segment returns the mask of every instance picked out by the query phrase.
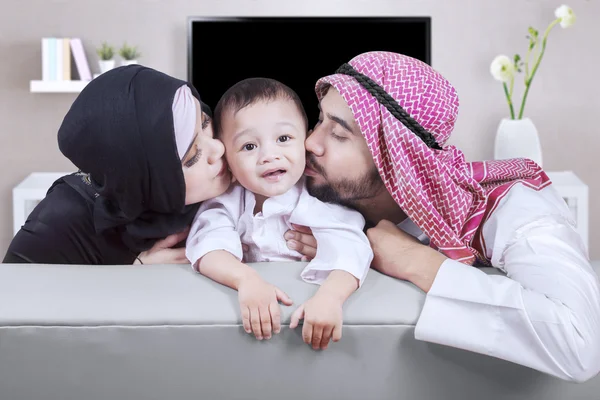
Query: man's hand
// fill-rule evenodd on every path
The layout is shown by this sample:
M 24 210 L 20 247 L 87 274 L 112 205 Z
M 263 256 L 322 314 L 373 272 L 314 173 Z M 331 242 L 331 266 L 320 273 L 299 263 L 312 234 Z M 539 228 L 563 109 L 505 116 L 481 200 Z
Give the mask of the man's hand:
M 412 253 L 418 252 L 419 248 L 424 246 L 417 239 L 412 236 L 405 233 L 392 223 L 386 220 L 382 220 L 374 227 L 367 230 L 367 235 L 374 253 L 374 257 L 370 267 L 384 274 L 392 276 L 401 279 L 408 280 L 408 269 L 412 260 L 409 259 Z
M 152 248 L 144 252 L 142 252 L 134 262 L 134 264 L 140 264 L 140 259 L 142 264 L 183 264 L 190 263 L 185 254 L 185 247 L 177 248 L 172 248 L 176 245 L 188 237 L 189 230 L 189 226 L 187 229 L 181 232 L 169 235 L 164 239 L 157 241 Z
M 288 306 L 292 305 L 293 303 L 289 296 L 275 286 L 266 282 L 257 274 L 251 274 L 240 281 L 238 289 L 238 297 L 240 305 L 244 328 L 247 333 L 254 333 L 257 340 L 267 339 L 271 338 L 272 333 L 276 334 L 280 332 L 281 324 L 281 317 L 279 301 Z
M 314 296 L 299 307 L 293 314 L 291 318 L 290 327 L 292 329 L 296 328 L 300 320 L 304 318 L 302 333 L 303 341 L 308 344 L 312 344 L 313 349 L 327 349 L 330 340 L 336 342 L 340 340 L 342 335 L 343 313 L 343 302 L 337 295 L 330 295 L 324 291 L 318 291 Z
M 302 261 L 311 261 L 316 256 L 317 248 L 317 242 L 312 233 L 312 230 L 308 227 L 292 224 L 295 230 L 288 230 L 284 235 L 288 247 L 293 250 L 297 251 L 303 255 Z
M 367 230 L 367 235 L 374 253 L 374 257 L 371 267 L 382 273 L 396 278 L 410 281 L 424 291 L 428 292 L 441 265 L 446 258 L 444 255 L 431 248 L 420 243 L 417 239 L 401 230 L 388 220 L 381 220 L 376 226 Z

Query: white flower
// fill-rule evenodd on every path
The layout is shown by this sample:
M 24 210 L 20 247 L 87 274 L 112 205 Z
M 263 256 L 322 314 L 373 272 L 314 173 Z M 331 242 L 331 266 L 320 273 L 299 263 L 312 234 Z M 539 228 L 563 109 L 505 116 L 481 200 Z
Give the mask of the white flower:
M 507 82 L 513 78 L 515 71 L 514 63 L 510 58 L 505 55 L 498 55 L 493 61 L 490 68 L 490 72 L 495 79 L 500 81 Z
M 556 18 L 560 18 L 560 24 L 562 28 L 566 28 L 571 26 L 576 20 L 576 16 L 572 9 L 566 5 L 562 5 L 555 10 L 555 14 Z

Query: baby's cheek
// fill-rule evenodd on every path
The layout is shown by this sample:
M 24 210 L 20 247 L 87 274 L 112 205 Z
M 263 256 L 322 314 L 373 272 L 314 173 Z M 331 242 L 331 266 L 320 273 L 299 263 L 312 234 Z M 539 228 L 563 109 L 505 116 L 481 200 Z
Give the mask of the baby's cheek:
M 303 146 L 297 150 L 294 159 L 294 163 L 297 164 L 302 165 L 303 170 L 306 163 L 306 151 L 304 146 Z
M 234 157 L 234 153 L 226 147 L 225 146 L 225 151 L 224 156 L 225 160 L 228 164 L 230 166 L 235 163 Z
M 238 159 L 233 161 L 230 165 L 230 170 L 231 168 L 232 173 L 240 183 L 244 186 L 250 183 L 251 177 L 254 172 L 253 166 L 245 160 L 240 160 Z
M 306 163 L 306 153 L 304 148 L 303 146 L 301 153 L 300 153 L 298 158 L 301 163 L 304 164 Z
M 238 174 L 242 175 L 241 174 L 248 169 L 249 165 L 248 160 L 238 154 L 236 154 L 236 155 L 229 158 L 228 159 L 228 163 L 232 172 L 237 175 Z

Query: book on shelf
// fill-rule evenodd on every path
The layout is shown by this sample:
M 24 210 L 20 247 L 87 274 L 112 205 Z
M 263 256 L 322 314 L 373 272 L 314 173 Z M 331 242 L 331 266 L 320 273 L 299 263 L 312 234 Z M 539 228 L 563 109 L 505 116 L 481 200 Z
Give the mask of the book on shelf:
M 47 37 L 42 39 L 42 81 L 68 81 L 73 79 L 72 62 L 73 60 L 78 76 L 79 80 L 88 81 L 92 79 L 90 67 L 80 38 L 65 38 Z

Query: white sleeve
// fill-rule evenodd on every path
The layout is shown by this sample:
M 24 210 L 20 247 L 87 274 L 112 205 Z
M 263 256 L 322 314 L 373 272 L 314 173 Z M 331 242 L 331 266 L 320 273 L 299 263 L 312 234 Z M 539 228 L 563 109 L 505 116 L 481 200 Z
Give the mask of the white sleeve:
M 310 227 L 317 242 L 317 253 L 301 273 L 301 278 L 307 282 L 321 285 L 332 270 L 344 270 L 351 274 L 359 280 L 359 288 L 366 278 L 373 257 L 373 253 L 368 239 L 363 230 L 365 221 L 360 213 L 342 206 L 322 202 L 315 198 L 303 193 L 299 205 L 290 218 L 291 223 Z
M 215 198 L 205 201 L 201 205 L 193 221 L 186 243 L 186 256 L 191 263 L 193 268 L 197 270 L 197 263 L 203 256 L 209 252 L 217 250 L 224 250 L 229 252 L 241 261 L 243 255 L 240 236 L 236 229 L 242 210 L 243 189 L 237 186 L 230 189 L 224 194 Z
M 598 277 L 591 266 L 583 242 L 569 220 L 569 210 L 551 186 L 537 192 L 516 184 L 484 226 L 484 238 L 494 266 L 502 270 L 507 275 L 489 275 L 479 269 L 451 260 L 444 261 L 428 294 L 415 331 L 416 339 L 455 347 L 511 361 L 569 381 L 582 382 L 594 377 L 600 370 L 600 286 Z

